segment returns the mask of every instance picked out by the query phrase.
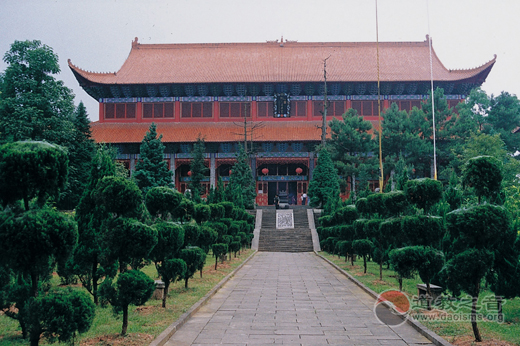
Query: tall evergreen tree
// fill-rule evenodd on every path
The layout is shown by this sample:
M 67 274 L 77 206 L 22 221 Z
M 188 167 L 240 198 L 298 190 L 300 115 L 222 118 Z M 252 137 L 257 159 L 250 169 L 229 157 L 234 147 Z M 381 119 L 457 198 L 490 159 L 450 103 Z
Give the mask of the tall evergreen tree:
M 168 165 L 163 156 L 165 147 L 161 142 L 163 135 L 157 136 L 156 125 L 152 123 L 142 142 L 140 149 L 140 156 L 141 160 L 137 163 L 133 176 L 141 190 L 145 193 L 152 187 L 161 186 L 166 186 L 173 187 L 172 178 L 172 172 L 168 170 Z
M 0 96 L 0 138 L 5 141 L 16 141 L 29 139 L 36 140 L 44 140 L 68 147 L 74 141 L 71 137 L 73 130 L 72 116 L 74 111 L 73 94 L 71 90 L 64 86 L 63 82 L 55 79 L 52 75 L 60 72 L 58 57 L 49 46 L 43 44 L 38 40 L 32 41 L 14 41 L 9 51 L 5 53 L 3 60 L 8 66 L 5 71 Z
M 377 165 L 376 158 L 373 154 L 376 149 L 377 144 L 372 138 L 371 130 L 372 126 L 370 122 L 365 120 L 357 114 L 357 110 L 349 109 L 343 116 L 342 122 L 334 118 L 329 124 L 331 131 L 331 139 L 329 142 L 331 149 L 331 156 L 336 165 L 336 167 L 342 176 L 346 178 L 362 175 L 372 175 L 371 172 L 377 171 Z M 351 179 L 352 185 L 356 179 Z
M 243 147 L 239 144 L 239 152 L 237 157 L 237 161 L 233 166 L 229 184 L 227 188 L 232 194 L 239 194 L 237 201 L 242 200 L 243 206 L 247 209 L 253 209 L 254 207 L 256 194 L 255 187 L 255 183 L 253 179 L 252 172 L 249 162 L 249 158 Z M 231 201 L 235 203 L 235 200 Z
M 189 186 L 192 192 L 193 200 L 196 202 L 200 202 L 201 188 L 201 183 L 206 174 L 208 170 L 204 163 L 205 155 L 205 146 L 204 139 L 199 135 L 193 149 L 192 153 L 193 157 L 191 163 L 190 162 L 191 180 Z
M 318 207 L 324 207 L 327 203 L 328 199 L 335 196 L 339 190 L 338 176 L 330 155 L 326 149 L 320 149 L 317 166 L 313 172 L 313 177 L 309 185 L 308 191 L 310 198 L 310 205 Z
M 69 148 L 69 174 L 65 192 L 61 196 L 58 206 L 60 208 L 70 210 L 74 209 L 79 202 L 82 194 L 88 184 L 91 162 L 96 150 L 94 141 L 91 137 L 90 121 L 84 104 L 81 101 L 76 109 L 72 120 L 74 127 L 73 139 Z

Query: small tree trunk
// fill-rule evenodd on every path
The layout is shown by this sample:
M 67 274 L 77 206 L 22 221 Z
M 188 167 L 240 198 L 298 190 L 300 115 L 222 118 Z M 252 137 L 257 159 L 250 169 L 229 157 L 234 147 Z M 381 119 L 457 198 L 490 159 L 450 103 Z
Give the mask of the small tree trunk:
M 479 342 L 483 341 L 482 340 L 477 324 L 476 313 L 477 315 L 477 306 L 480 287 L 480 283 L 477 283 L 475 293 L 472 297 L 472 302 L 471 319 L 471 323 L 473 331 L 475 337 L 475 341 Z
M 170 280 L 164 280 L 165 285 L 164 287 L 162 303 L 162 307 L 165 308 L 166 308 L 166 302 L 169 288 Z
M 189 278 L 186 278 L 185 281 L 185 289 L 189 288 L 188 287 L 188 282 Z
M 367 260 L 366 255 L 363 256 L 364 264 L 364 274 L 368 273 L 367 272 Z
M 31 285 L 33 297 L 37 297 L 38 295 L 38 285 L 39 277 L 37 274 L 33 273 L 31 273 Z
M 121 335 L 125 336 L 127 332 L 128 322 L 128 305 L 125 305 L 123 308 L 123 322 Z
M 400 275 L 398 278 L 399 286 L 399 291 L 402 292 L 402 289 L 403 279 Z
M 381 259 L 379 264 L 380 274 L 380 280 L 382 281 L 383 276 L 382 272 L 383 266 L 383 260 Z
M 93 263 L 92 268 L 92 286 L 93 296 L 94 302 L 96 306 L 99 305 L 99 301 L 98 294 L 97 289 L 98 291 L 98 284 L 97 267 L 97 263 Z
M 203 270 L 201 267 L 200 272 L 200 278 L 203 278 Z
M 217 270 L 218 258 L 218 256 L 215 256 L 215 270 Z

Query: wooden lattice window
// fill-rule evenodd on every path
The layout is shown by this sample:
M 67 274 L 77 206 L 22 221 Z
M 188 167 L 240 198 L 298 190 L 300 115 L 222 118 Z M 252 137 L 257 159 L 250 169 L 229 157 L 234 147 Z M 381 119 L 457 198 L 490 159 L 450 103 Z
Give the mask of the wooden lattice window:
M 211 102 L 182 102 L 181 107 L 182 118 L 211 118 L 213 115 L 213 106 Z
M 260 117 L 273 117 L 274 113 L 273 106 L 274 108 L 274 103 L 272 102 L 257 102 L 257 116 Z
M 378 101 L 352 101 L 352 108 L 356 110 L 358 114 L 358 115 L 367 116 L 377 116 L 378 114 Z
M 290 114 L 291 117 L 306 117 L 307 115 L 307 108 L 306 106 L 307 102 L 305 101 L 291 101 Z
M 345 101 L 328 101 L 327 116 L 342 116 L 345 112 Z M 316 116 L 322 116 L 324 102 L 322 101 L 314 101 L 313 104 L 313 115 Z
M 174 110 L 173 103 L 143 103 L 143 119 L 149 119 L 153 118 L 157 119 L 164 118 L 174 118 Z
M 136 103 L 105 103 L 105 119 L 112 119 L 117 118 L 115 119 L 135 118 L 136 114 Z
M 228 118 L 230 117 L 234 118 L 245 117 L 251 117 L 251 103 L 247 102 L 220 102 L 220 117 Z

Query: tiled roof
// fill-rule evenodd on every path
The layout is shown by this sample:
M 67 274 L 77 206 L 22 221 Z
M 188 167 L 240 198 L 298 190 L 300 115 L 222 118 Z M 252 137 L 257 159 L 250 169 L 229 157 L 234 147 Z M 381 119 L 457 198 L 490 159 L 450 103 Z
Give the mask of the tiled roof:
M 166 143 L 171 142 L 179 143 L 186 142 L 195 142 L 199 134 L 204 137 L 206 142 L 230 142 L 243 141 L 243 126 L 229 122 L 211 123 L 181 123 L 157 123 L 157 133 L 163 135 L 162 142 Z M 302 141 L 319 141 L 321 137 L 320 121 L 285 121 L 281 120 L 265 122 L 253 132 L 253 140 L 257 142 Z M 149 129 L 150 123 L 104 123 L 96 122 L 91 124 L 92 131 L 92 135 L 96 142 L 115 143 L 140 143 Z
M 199 133 L 208 142 L 228 142 L 243 141 L 243 127 L 230 122 L 212 123 L 190 123 L 157 123 L 157 133 L 163 135 L 162 142 L 172 142 L 176 143 L 189 142 L 196 142 Z M 321 137 L 321 121 L 266 121 L 254 130 L 252 139 L 256 142 L 306 141 L 319 141 Z M 91 124 L 92 135 L 96 142 L 113 143 L 140 143 L 149 129 L 150 123 L 105 123 L 95 122 Z M 371 121 L 374 128 L 378 127 L 378 121 Z M 327 126 L 328 135 L 331 130 Z
M 306 43 L 293 42 L 275 43 L 164 44 L 139 44 L 136 37 L 128 57 L 119 71 L 112 73 L 99 73 L 89 72 L 73 65 L 69 59 L 69 65 L 75 74 L 93 83 L 108 84 L 150 84 L 173 83 L 222 83 L 305 82 L 323 82 L 323 60 L 330 56 L 327 62 L 327 79 L 331 82 L 360 82 L 377 81 L 376 43 L 370 42 L 362 43 L 358 42 Z M 380 68 L 380 81 L 430 81 L 430 69 L 429 46 L 427 40 L 423 42 L 379 42 Z M 433 61 L 434 81 L 458 81 L 473 78 L 479 75 L 480 84 L 484 81 L 497 57 L 479 67 L 465 70 L 448 70 L 442 63 L 433 51 Z

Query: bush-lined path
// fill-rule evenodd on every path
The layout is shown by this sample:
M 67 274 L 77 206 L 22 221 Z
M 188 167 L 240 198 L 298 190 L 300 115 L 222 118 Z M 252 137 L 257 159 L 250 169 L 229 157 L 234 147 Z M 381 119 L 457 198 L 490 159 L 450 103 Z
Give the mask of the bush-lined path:
M 265 345 L 269 344 L 310 345 L 314 346 L 331 344 L 350 345 L 390 345 L 394 346 L 417 345 L 432 345 L 430 341 L 420 334 L 407 324 L 393 328 L 380 324 L 373 313 L 374 299 L 330 265 L 313 253 L 297 253 L 259 252 L 229 281 L 185 324 L 179 329 L 165 345 L 170 346 L 227 344 L 225 345 Z

